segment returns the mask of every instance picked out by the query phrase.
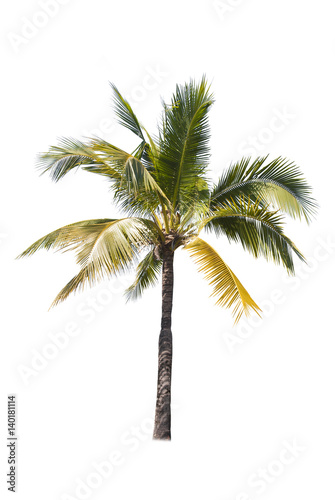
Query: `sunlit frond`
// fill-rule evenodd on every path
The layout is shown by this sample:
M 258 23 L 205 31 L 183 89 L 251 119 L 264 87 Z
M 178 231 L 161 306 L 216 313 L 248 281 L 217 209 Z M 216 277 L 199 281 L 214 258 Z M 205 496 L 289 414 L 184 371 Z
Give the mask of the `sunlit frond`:
M 52 306 L 56 305 L 67 298 L 69 294 L 73 292 L 77 289 L 83 289 L 86 283 L 92 285 L 111 275 L 116 275 L 125 270 L 137 260 L 140 252 L 147 246 L 152 244 L 153 233 L 148 231 L 148 227 L 142 220 L 134 218 L 127 218 L 114 221 L 104 226 L 99 234 L 95 234 L 92 238 L 87 238 L 85 242 L 78 248 L 77 257 L 77 262 L 81 267 L 80 272 L 62 289 L 53 302 Z
M 61 251 L 76 250 L 76 262 L 82 267 L 79 272 L 59 293 L 52 305 L 62 301 L 73 291 L 84 287 L 86 283 L 92 285 L 106 277 L 117 274 L 127 269 L 138 257 L 141 250 L 159 241 L 158 231 L 153 221 L 137 218 L 127 218 L 123 219 L 83 221 L 63 227 L 42 238 L 28 248 L 20 257 L 31 255 L 41 248 L 61 250 Z
M 233 314 L 236 323 L 239 320 L 243 312 L 247 314 L 252 310 L 259 314 L 260 309 L 232 271 L 226 264 L 219 255 L 210 245 L 198 237 L 191 240 L 184 248 L 189 251 L 191 257 L 198 266 L 199 272 L 203 274 L 205 278 L 213 288 L 212 296 L 218 297 L 216 304 L 220 306 L 224 306 L 229 308 L 233 308 Z
M 75 250 L 80 247 L 87 238 L 94 238 L 95 236 L 100 234 L 102 228 L 107 226 L 111 223 L 116 221 L 118 219 L 95 219 L 91 220 L 85 220 L 64 226 L 50 233 L 36 241 L 17 257 L 20 258 L 30 256 L 40 249 L 44 249 L 48 250 L 53 249 L 57 251 L 62 251 Z
M 211 194 L 211 206 L 214 207 L 225 202 L 228 199 L 239 197 L 242 195 L 263 201 L 267 206 L 270 202 L 274 208 L 277 208 L 294 218 L 304 218 L 308 223 L 316 213 L 317 203 L 311 196 L 311 188 L 304 178 L 299 168 L 293 163 L 284 158 L 279 157 L 267 163 L 268 156 L 256 158 L 252 163 L 250 158 L 245 158 L 229 167 L 226 172 L 222 175 L 218 183 L 214 188 Z

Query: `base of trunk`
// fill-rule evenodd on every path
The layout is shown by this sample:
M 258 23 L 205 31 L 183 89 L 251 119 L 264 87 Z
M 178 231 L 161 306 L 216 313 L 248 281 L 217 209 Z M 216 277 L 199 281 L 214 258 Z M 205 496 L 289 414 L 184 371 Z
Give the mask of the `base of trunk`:
M 171 438 L 171 379 L 172 357 L 172 334 L 171 330 L 162 330 L 159 339 L 159 360 L 158 375 L 157 394 L 155 420 L 153 439 L 170 440 Z

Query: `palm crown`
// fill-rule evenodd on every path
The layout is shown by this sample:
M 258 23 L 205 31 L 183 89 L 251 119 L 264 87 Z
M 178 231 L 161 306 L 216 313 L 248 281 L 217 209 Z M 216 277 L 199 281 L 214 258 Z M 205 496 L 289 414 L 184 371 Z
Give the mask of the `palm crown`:
M 101 139 L 93 138 L 84 143 L 74 139 L 65 139 L 39 156 L 39 166 L 43 172 L 49 172 L 55 182 L 77 167 L 103 176 L 111 182 L 115 200 L 125 213 L 125 218 L 87 220 L 68 225 L 56 230 L 37 241 L 20 255 L 27 256 L 42 248 L 76 252 L 80 271 L 58 294 L 53 305 L 65 300 L 71 292 L 128 269 L 138 262 L 135 282 L 126 291 L 128 298 L 138 298 L 146 287 L 157 283 L 162 265 L 162 247 L 167 244 L 174 250 L 180 247 L 186 248 L 212 286 L 218 304 L 232 307 L 236 320 L 242 313 L 258 307 L 229 267 L 209 244 L 199 238 L 200 231 L 205 228 L 219 236 L 224 235 L 231 241 L 237 241 L 255 257 L 263 256 L 267 259 L 284 265 L 289 273 L 294 272 L 293 253 L 303 260 L 302 255 L 283 231 L 283 218 L 279 211 L 310 221 L 316 205 L 310 194 L 310 189 L 296 166 L 281 157 L 268 162 L 266 157 L 252 159 L 246 158 L 230 166 L 211 189 L 208 178 L 209 150 L 209 132 L 208 112 L 214 101 L 204 77 L 198 85 L 193 81 L 177 88 L 170 104 L 163 103 L 163 112 L 157 136 L 151 136 L 136 117 L 130 105 L 113 84 L 115 111 L 120 123 L 139 137 L 139 146 L 130 154 Z
M 164 103 L 157 135 L 151 136 L 135 115 L 130 105 L 112 84 L 114 108 L 120 124 L 135 134 L 139 140 L 138 147 L 130 154 L 100 138 L 93 138 L 84 142 L 66 138 L 39 156 L 39 166 L 43 173 L 48 172 L 54 181 L 58 181 L 72 170 L 78 167 L 106 178 L 111 184 L 115 202 L 125 214 L 123 218 L 86 220 L 62 227 L 40 239 L 23 252 L 21 256 L 31 255 L 41 248 L 75 252 L 80 271 L 58 294 L 52 305 L 62 301 L 75 291 L 109 276 L 116 275 L 137 265 L 135 281 L 126 291 L 127 298 L 138 298 L 147 287 L 156 283 L 163 270 L 163 317 L 164 310 L 164 266 L 167 256 L 173 254 L 180 247 L 185 248 L 211 286 L 213 295 L 217 298 L 217 304 L 231 308 L 236 322 L 243 312 L 260 310 L 228 265 L 206 241 L 198 236 L 203 229 L 228 237 L 229 241 L 238 242 L 256 258 L 262 256 L 284 266 L 290 274 L 294 272 L 293 255 L 303 260 L 303 256 L 283 231 L 284 214 L 310 222 L 317 205 L 311 197 L 311 190 L 297 166 L 281 157 L 269 162 L 268 157 L 244 158 L 229 167 L 214 185 L 209 182 L 208 171 L 210 155 L 209 146 L 210 135 L 208 113 L 214 101 L 204 76 L 198 84 L 192 80 L 184 85 L 178 85 L 170 103 Z M 171 306 L 165 317 L 171 316 L 172 286 L 170 296 Z

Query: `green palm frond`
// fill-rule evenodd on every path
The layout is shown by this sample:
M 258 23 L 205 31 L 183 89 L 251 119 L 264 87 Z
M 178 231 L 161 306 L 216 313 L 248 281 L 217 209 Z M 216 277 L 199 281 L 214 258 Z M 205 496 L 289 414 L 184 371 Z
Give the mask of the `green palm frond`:
M 142 163 L 149 172 L 154 176 L 155 176 L 154 158 L 149 144 L 145 141 L 142 141 L 135 149 L 132 153 L 132 157 L 133 156 L 142 162 Z
M 227 170 L 221 177 L 211 194 L 211 206 L 214 207 L 219 204 L 223 204 L 227 199 L 235 198 L 242 195 L 263 201 L 267 206 L 270 202 L 274 207 L 279 209 L 294 218 L 304 218 L 308 223 L 316 213 L 317 203 L 311 196 L 311 188 L 304 178 L 299 168 L 293 163 L 284 158 L 279 157 L 267 163 L 268 156 L 256 158 L 252 163 L 250 158 L 242 158 L 242 160 L 230 166 Z
M 48 152 L 39 154 L 37 166 L 43 174 L 48 172 L 56 183 L 69 172 L 76 168 L 82 167 L 86 170 L 106 176 L 112 179 L 117 179 L 121 176 L 113 167 L 113 162 L 108 163 L 92 148 L 90 144 L 86 144 L 78 140 L 70 138 L 60 138 L 58 146 L 51 146 Z M 120 162 L 121 150 L 115 147 L 115 154 Z
M 165 105 L 162 123 L 159 138 L 159 155 L 157 161 L 158 181 L 172 203 L 173 208 L 182 209 L 185 198 L 190 199 L 197 186 L 197 180 L 205 177 L 206 170 L 209 159 L 209 134 L 208 111 L 214 101 L 204 77 L 198 85 L 193 81 L 183 86 L 177 85 L 176 92 L 173 96 L 171 106 Z
M 155 285 L 158 281 L 159 275 L 162 268 L 162 260 L 156 259 L 154 253 L 154 247 L 143 259 L 138 265 L 136 272 L 136 277 L 134 282 L 125 292 L 127 300 L 133 300 L 137 299 L 141 297 L 145 289 Z
M 113 90 L 113 99 L 114 109 L 117 116 L 119 124 L 128 129 L 140 138 L 141 142 L 133 153 L 133 155 L 141 161 L 149 171 L 154 171 L 154 158 L 158 156 L 157 145 L 147 130 L 139 121 L 129 103 L 121 94 L 114 84 L 110 83 Z
M 116 86 L 112 83 L 110 83 L 113 90 L 113 101 L 115 114 L 117 115 L 119 124 L 125 127 L 131 131 L 145 142 L 145 138 L 142 131 L 142 128 L 137 117 L 136 116 L 129 103 L 120 93 Z
M 252 309 L 258 314 L 260 309 L 232 271 L 213 248 L 202 239 L 197 237 L 191 240 L 184 248 L 188 250 L 191 257 L 198 266 L 199 272 L 203 273 L 204 277 L 213 288 L 212 296 L 218 297 L 217 301 L 217 305 L 230 308 L 233 307 L 233 315 L 235 318 L 235 323 L 238 322 L 243 312 L 248 315 Z
M 294 274 L 294 269 L 293 254 L 297 255 L 301 260 L 305 261 L 304 257 L 299 251 L 291 240 L 284 234 L 282 225 L 283 219 L 281 215 L 276 211 L 270 211 L 258 203 L 252 203 L 251 200 L 245 200 L 244 197 L 239 197 L 238 202 L 234 200 L 226 201 L 222 207 L 213 211 L 211 216 L 204 219 L 201 226 L 215 232 L 217 236 L 225 235 L 229 241 L 238 242 L 256 258 L 263 256 L 267 259 L 279 264 L 283 264 L 289 274 Z

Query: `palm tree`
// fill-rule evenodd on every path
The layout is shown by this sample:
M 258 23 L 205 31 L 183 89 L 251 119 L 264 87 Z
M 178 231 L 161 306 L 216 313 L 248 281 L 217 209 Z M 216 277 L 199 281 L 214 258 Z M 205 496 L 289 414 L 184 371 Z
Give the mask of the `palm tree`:
M 259 314 L 260 309 L 224 260 L 199 234 L 202 228 L 227 237 L 229 241 L 238 242 L 256 258 L 262 256 L 284 266 L 290 274 L 294 273 L 293 254 L 304 261 L 303 256 L 283 231 L 284 214 L 310 221 L 316 209 L 310 188 L 295 165 L 282 157 L 269 161 L 267 157 L 245 158 L 229 167 L 215 184 L 211 184 L 208 177 L 209 153 L 209 130 L 208 113 L 214 101 L 205 77 L 198 83 L 192 80 L 184 85 L 177 85 L 170 104 L 164 103 L 157 136 L 151 136 L 135 115 L 130 105 L 113 85 L 113 104 L 119 123 L 138 136 L 139 146 L 130 154 L 97 137 L 83 141 L 63 138 L 58 145 L 39 155 L 39 166 L 43 173 L 47 171 L 56 182 L 77 167 L 103 176 L 110 182 L 116 204 L 125 213 L 124 218 L 85 220 L 62 227 L 41 238 L 22 253 L 20 257 L 31 255 L 41 248 L 65 251 L 74 250 L 80 269 L 77 275 L 59 292 L 52 305 L 58 304 L 74 292 L 103 279 L 137 267 L 135 281 L 126 291 L 127 299 L 136 299 L 162 276 L 162 312 L 159 345 L 157 393 L 154 434 L 155 439 L 170 439 L 172 342 L 171 321 L 173 295 L 174 255 L 177 249 L 184 248 L 197 265 L 200 272 L 209 283 L 218 305 L 231 308 L 235 321 L 252 310 Z

